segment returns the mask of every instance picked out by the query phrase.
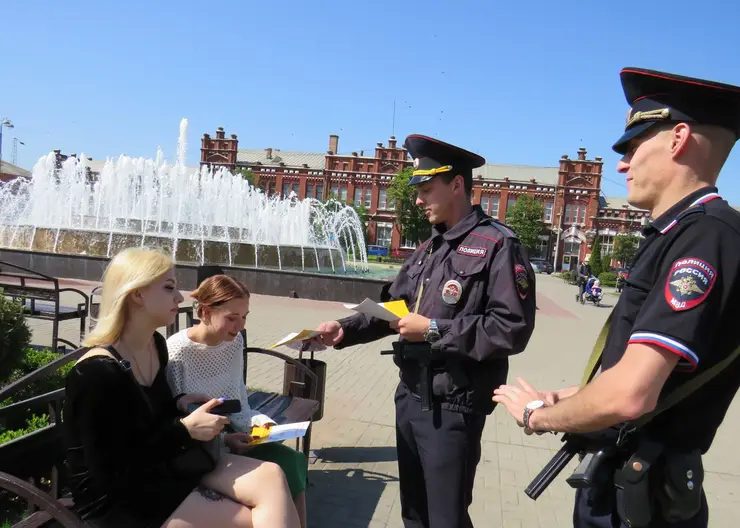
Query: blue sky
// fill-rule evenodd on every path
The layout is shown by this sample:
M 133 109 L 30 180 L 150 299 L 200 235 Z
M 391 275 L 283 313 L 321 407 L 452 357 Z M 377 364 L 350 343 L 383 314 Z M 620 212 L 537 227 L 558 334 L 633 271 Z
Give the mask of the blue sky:
M 340 151 L 369 150 L 392 134 L 395 100 L 395 135 L 400 139 L 411 133 L 429 134 L 481 153 L 489 162 L 553 166 L 565 152 L 574 158 L 579 147 L 586 146 L 590 158 L 601 154 L 605 162 L 603 191 L 608 195 L 625 195 L 624 178 L 615 171 L 618 156 L 609 149 L 622 129 L 627 108 L 617 74 L 623 66 L 646 67 L 739 84 L 740 4 L 730 1 L 654 0 L 639 3 L 533 0 L 527 2 L 414 0 L 357 2 L 333 0 L 262 2 L 251 0 L 211 2 L 130 0 L 126 1 L 2 1 L 2 68 L 0 72 L 0 118 L 9 117 L 17 127 L 3 134 L 3 159 L 11 160 L 13 136 L 25 142 L 18 152 L 18 164 L 30 169 L 40 156 L 56 148 L 100 159 L 121 154 L 154 157 L 158 145 L 174 161 L 181 117 L 190 119 L 188 164 L 198 163 L 200 136 L 221 126 L 238 135 L 240 148 L 275 148 L 324 152 L 331 133 L 340 135 Z M 720 191 L 732 204 L 740 204 L 740 148 L 735 149 L 719 180 Z

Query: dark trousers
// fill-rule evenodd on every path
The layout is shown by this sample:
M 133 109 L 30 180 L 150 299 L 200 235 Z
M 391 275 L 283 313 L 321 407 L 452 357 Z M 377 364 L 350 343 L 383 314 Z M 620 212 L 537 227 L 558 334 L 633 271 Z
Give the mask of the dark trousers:
M 481 437 L 487 416 L 457 413 L 440 409 L 437 405 L 432 411 L 422 412 L 420 400 L 413 397 L 407 386 L 401 381 L 395 394 L 397 448 L 400 483 L 400 492 L 402 516 L 405 528 L 473 528 L 467 509 L 472 501 L 472 493 L 476 468 L 481 456 Z
M 580 489 L 576 491 L 576 495 L 573 518 L 573 528 L 630 528 L 619 520 L 615 503 L 616 493 L 610 490 L 602 494 L 598 500 L 590 500 L 587 490 Z M 656 519 L 650 524 L 650 528 L 708 528 L 708 508 L 706 497 L 702 494 L 702 509 L 692 520 L 670 524 L 660 518 Z

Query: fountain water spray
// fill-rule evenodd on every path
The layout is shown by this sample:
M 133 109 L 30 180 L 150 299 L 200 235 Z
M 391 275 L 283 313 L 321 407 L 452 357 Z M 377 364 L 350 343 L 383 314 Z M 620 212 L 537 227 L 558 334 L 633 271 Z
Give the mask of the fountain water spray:
M 178 262 L 242 265 L 308 271 L 367 271 L 367 261 L 362 224 L 356 212 L 350 207 L 335 203 L 325 204 L 314 199 L 269 197 L 238 174 L 234 175 L 226 169 L 204 166 L 196 169 L 185 167 L 188 122 L 182 119 L 175 166 L 168 164 L 160 147 L 155 159 L 120 157 L 107 159 L 98 177 L 90 177 L 86 156 L 68 158 L 58 167 L 54 152 L 41 157 L 34 167 L 31 180 L 20 178 L 0 184 L 0 247 L 51 252 L 111 256 L 126 246 L 155 246 L 168 249 Z

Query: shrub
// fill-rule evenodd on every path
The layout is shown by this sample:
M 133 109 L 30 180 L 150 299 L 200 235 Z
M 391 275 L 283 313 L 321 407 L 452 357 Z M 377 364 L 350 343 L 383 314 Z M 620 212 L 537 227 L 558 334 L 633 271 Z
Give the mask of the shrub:
M 616 272 L 603 272 L 597 276 L 603 286 L 607 286 L 614 287 L 616 286 Z
M 64 387 L 66 375 L 73 367 L 75 362 L 73 361 L 61 367 L 55 372 L 50 374 L 43 378 L 34 382 L 17 392 L 8 400 L 1 404 L 6 405 L 15 401 L 20 401 Z M 42 349 L 26 348 L 18 366 L 2 384 L 3 386 L 15 381 L 45 365 L 61 356 L 59 353 L 54 353 L 48 349 Z
M 31 342 L 31 332 L 25 320 L 21 303 L 6 298 L 0 294 L 0 380 L 6 380 L 22 361 L 25 350 Z
M 64 387 L 66 376 L 74 365 L 74 360 L 43 378 L 32 383 L 15 393 L 10 397 L 0 403 L 0 407 L 2 407 L 59 389 Z M 19 365 L 6 380 L 0 380 L 0 386 L 5 386 L 27 375 L 60 356 L 62 354 L 54 353 L 47 349 L 39 350 L 32 348 L 26 348 Z M 9 415 L 5 416 L 0 424 L 0 434 L 7 432 L 19 431 L 18 436 L 23 435 L 27 425 L 27 417 L 37 412 L 43 412 L 47 404 L 32 404 L 18 409 Z
M 39 415 L 34 414 L 29 418 L 27 419 L 25 428 L 19 429 L 7 430 L 0 434 L 0 445 L 10 441 L 11 441 L 49 425 L 48 416 L 45 414 Z

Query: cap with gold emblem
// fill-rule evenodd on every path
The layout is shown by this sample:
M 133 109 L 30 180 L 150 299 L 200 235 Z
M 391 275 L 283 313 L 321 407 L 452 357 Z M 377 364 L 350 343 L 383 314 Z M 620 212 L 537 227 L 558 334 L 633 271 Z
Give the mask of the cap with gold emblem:
M 466 179 L 472 180 L 472 170 L 483 165 L 486 161 L 483 157 L 453 145 L 426 136 L 414 134 L 406 138 L 404 145 L 413 159 L 413 176 L 408 185 L 416 185 L 432 179 L 438 174 L 449 173 L 456 175 L 460 174 Z
M 644 133 L 657 123 L 675 123 L 682 122 L 722 126 L 734 132 L 740 138 L 740 87 L 706 80 L 646 69 L 627 67 L 620 72 L 621 83 L 628 103 L 631 107 L 628 113 L 624 134 L 613 146 L 613 150 L 621 155 L 626 153 L 630 141 Z

